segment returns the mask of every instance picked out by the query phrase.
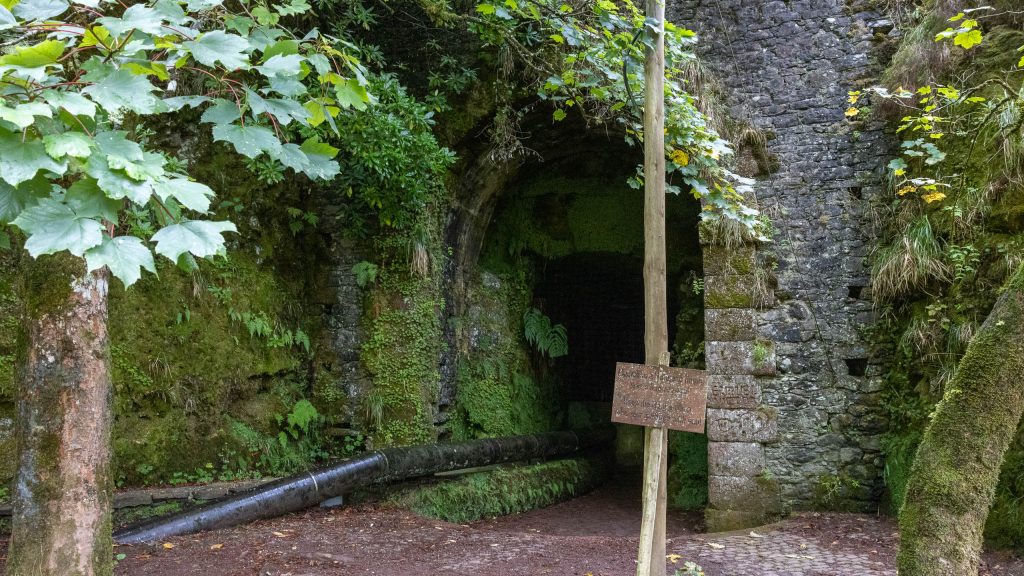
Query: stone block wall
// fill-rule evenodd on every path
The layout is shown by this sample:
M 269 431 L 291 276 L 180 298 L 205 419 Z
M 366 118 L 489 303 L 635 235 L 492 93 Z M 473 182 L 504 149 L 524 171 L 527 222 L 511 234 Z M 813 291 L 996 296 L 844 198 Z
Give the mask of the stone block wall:
M 866 260 L 875 231 L 867 207 L 884 193 L 883 172 L 890 153 L 887 137 L 873 125 L 855 125 L 845 118 L 847 92 L 870 85 L 881 68 L 875 50 L 893 27 L 870 2 L 826 0 L 671 0 L 667 6 L 668 19 L 698 31 L 701 57 L 721 82 L 731 120 L 767 136 L 767 150 L 741 150 L 741 155 L 771 157 L 771 162 L 747 162 L 747 175 L 757 177 L 757 204 L 771 219 L 776 232 L 772 243 L 728 249 L 710 245 L 705 247 L 706 352 L 709 387 L 708 424 L 710 470 L 708 524 L 714 530 L 754 525 L 785 510 L 818 507 L 871 509 L 878 501 L 882 463 L 878 440 L 885 424 L 879 414 L 880 368 L 868 350 L 861 330 L 872 321 Z

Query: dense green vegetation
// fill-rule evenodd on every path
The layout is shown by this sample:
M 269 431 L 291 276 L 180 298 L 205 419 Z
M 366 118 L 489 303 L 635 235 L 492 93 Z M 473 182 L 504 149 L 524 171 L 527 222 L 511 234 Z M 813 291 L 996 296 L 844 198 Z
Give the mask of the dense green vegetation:
M 888 237 L 874 257 L 872 293 L 882 309 L 882 322 L 873 330 L 881 352 L 891 359 L 882 401 L 891 422 L 884 445 L 886 456 L 885 476 L 893 510 L 900 510 L 913 457 L 936 404 L 949 390 L 960 359 L 999 295 L 1004 282 L 1021 261 L 1024 230 L 1017 215 L 1022 201 L 1020 179 L 1022 165 L 1020 46 L 1024 45 L 1024 33 L 1012 2 L 993 2 L 989 8 L 961 13 L 937 1 L 903 13 L 911 27 L 885 76 L 886 88 L 879 92 L 851 93 L 849 116 L 856 117 L 865 97 L 898 131 L 904 142 L 900 156 L 889 165 L 895 198 L 886 206 Z M 1021 449 L 1019 439 L 1008 452 L 985 533 L 997 545 L 1024 545 L 1021 529 Z M 966 82 L 959 77 L 967 68 L 974 72 Z

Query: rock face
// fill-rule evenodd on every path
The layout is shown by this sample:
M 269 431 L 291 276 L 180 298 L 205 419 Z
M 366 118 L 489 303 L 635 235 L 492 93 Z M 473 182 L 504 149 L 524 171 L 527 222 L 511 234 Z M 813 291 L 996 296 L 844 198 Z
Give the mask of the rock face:
M 880 492 L 881 459 L 877 439 L 884 424 L 878 412 L 879 367 L 869 355 L 860 330 L 871 320 L 871 304 L 866 298 L 869 273 L 865 261 L 874 231 L 867 205 L 884 191 L 882 170 L 888 158 L 888 143 L 878 127 L 855 125 L 845 117 L 848 92 L 869 85 L 881 67 L 872 54 L 886 31 L 883 16 L 867 2 L 826 0 L 674 0 L 666 6 L 669 20 L 698 30 L 702 57 L 721 81 L 731 118 L 766 137 L 767 145 L 752 137 L 738 150 L 747 175 L 757 177 L 757 201 L 776 231 L 772 243 L 729 250 L 705 241 L 707 371 L 709 375 L 709 528 L 726 529 L 754 525 L 786 509 L 822 506 L 866 509 L 874 506 Z

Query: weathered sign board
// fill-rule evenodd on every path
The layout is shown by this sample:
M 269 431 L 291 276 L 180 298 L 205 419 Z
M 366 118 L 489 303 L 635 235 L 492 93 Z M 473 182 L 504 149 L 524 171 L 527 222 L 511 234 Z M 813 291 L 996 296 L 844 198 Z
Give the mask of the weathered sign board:
M 705 371 L 663 366 L 617 363 L 611 420 L 615 422 L 700 433 L 704 433 L 707 396 Z

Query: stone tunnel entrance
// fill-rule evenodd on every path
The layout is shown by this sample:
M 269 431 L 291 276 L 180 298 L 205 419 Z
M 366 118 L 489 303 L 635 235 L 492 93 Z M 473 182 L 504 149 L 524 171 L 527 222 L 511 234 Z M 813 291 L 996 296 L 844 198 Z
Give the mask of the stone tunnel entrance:
M 593 424 L 610 420 L 615 362 L 644 363 L 643 236 L 643 193 L 627 185 L 638 160 L 636 151 L 602 140 L 599 146 L 579 146 L 557 158 L 525 164 L 502 190 L 482 243 L 479 267 L 484 274 L 507 274 L 524 280 L 529 292 L 527 308 L 535 308 L 556 324 L 564 325 L 568 338 L 568 355 L 552 359 L 535 353 L 531 357 L 536 371 L 550 377 L 567 427 L 577 425 L 581 414 Z M 699 203 L 685 193 L 668 197 L 666 208 L 667 233 L 666 237 L 670 352 L 674 366 L 703 368 L 704 354 L 703 261 L 698 236 Z M 670 463 L 670 499 L 676 507 L 699 508 L 706 502 L 707 474 L 706 440 L 700 435 L 673 432 Z M 617 465 L 628 476 L 638 478 L 642 457 L 642 428 L 622 425 L 618 436 Z

